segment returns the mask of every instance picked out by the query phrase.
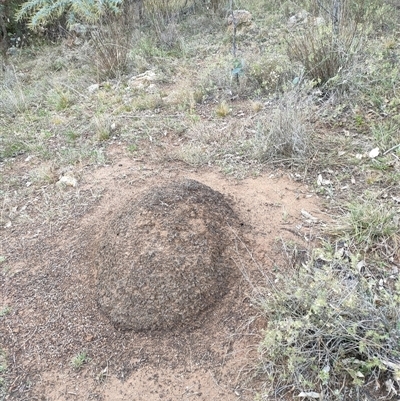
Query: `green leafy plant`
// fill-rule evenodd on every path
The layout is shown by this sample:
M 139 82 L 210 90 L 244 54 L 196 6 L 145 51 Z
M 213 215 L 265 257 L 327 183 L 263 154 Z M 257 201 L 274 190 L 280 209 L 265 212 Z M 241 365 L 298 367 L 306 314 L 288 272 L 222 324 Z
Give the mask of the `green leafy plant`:
M 94 23 L 100 20 L 101 17 L 107 13 L 118 13 L 124 0 L 106 0 L 102 1 L 76 0 L 31 0 L 23 3 L 16 16 L 17 20 L 27 19 L 29 28 L 36 29 L 43 25 L 46 25 L 66 14 L 68 23 L 71 24 L 78 20 L 84 21 L 88 23 Z
M 10 313 L 11 309 L 9 306 L 5 306 L 1 308 L 0 309 L 0 318 L 5 316 Z
M 266 92 L 275 92 L 282 86 L 286 72 L 288 60 L 283 57 L 269 54 L 263 54 L 248 60 L 248 66 L 246 69 L 246 75 L 249 80 L 255 83 L 254 88 L 255 90 L 259 88 Z
M 131 153 L 133 153 L 137 151 L 138 150 L 138 146 L 135 144 L 130 144 L 127 148 L 127 150 Z

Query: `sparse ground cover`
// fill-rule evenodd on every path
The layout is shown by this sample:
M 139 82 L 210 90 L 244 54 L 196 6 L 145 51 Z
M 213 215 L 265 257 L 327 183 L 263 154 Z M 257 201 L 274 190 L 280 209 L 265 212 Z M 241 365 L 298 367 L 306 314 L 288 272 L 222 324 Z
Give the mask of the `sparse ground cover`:
M 189 8 L 177 2 L 165 2 L 165 10 L 147 1 L 142 22 L 114 20 L 97 28 L 93 35 L 70 36 L 55 44 L 33 45 L 14 50 L 1 73 L 0 102 L 0 229 L 2 233 L 0 253 L 1 287 L 0 399 L 72 399 L 74 392 L 84 399 L 117 399 L 108 386 L 116 377 L 146 391 L 146 385 L 134 381 L 133 371 L 145 380 L 144 370 L 191 364 L 181 375 L 189 382 L 209 383 L 193 373 L 193 364 L 210 373 L 217 386 L 226 386 L 225 399 L 374 399 L 396 399 L 400 381 L 399 256 L 400 155 L 399 34 L 400 7 L 387 0 L 340 2 L 342 10 L 334 19 L 330 11 L 331 2 L 286 2 L 234 0 L 234 10 L 247 9 L 253 18 L 236 27 L 228 26 L 229 8 L 223 1 L 216 12 L 206 7 Z M 89 248 L 88 227 L 104 227 L 106 203 L 118 208 L 113 190 L 121 197 L 185 175 L 237 197 L 238 209 L 250 222 L 252 206 L 271 214 L 277 206 L 281 225 L 288 229 L 279 249 L 270 250 L 273 257 L 264 256 L 275 241 L 262 242 L 268 229 L 251 221 L 252 233 L 239 243 L 236 259 L 247 285 L 231 291 L 207 328 L 178 338 L 136 337 L 113 331 L 105 319 L 87 315 L 84 308 L 96 308 L 85 289 L 95 279 L 83 247 Z M 298 190 L 319 199 L 325 225 L 306 212 L 301 216 L 313 229 L 305 234 L 280 201 L 255 204 L 235 190 L 235 182 L 245 188 L 250 178 L 273 177 L 286 176 L 306 189 Z M 43 378 L 40 371 L 46 364 L 67 374 L 64 382 L 71 386 L 93 379 L 91 394 L 73 390 L 57 391 L 63 381 Z M 252 350 L 240 367 L 223 363 L 233 355 L 223 334 L 227 334 L 237 355 L 243 343 Z M 175 399 L 187 399 L 197 392 L 185 390 L 184 395 L 170 394 Z M 230 309 L 234 311 L 223 325 L 216 319 Z M 65 333 L 59 327 L 57 317 L 64 314 Z M 240 372 L 230 387 L 226 384 L 237 368 Z M 238 294 L 248 301 L 245 307 L 235 302 Z M 210 171 L 222 173 L 220 181 L 209 177 Z M 210 344 L 203 338 L 212 325 Z M 126 386 L 124 396 L 138 395 Z M 208 348 L 216 343 L 224 352 Z M 205 392 L 202 399 L 219 396 Z M 144 350 L 134 345 L 142 340 Z M 183 355 L 175 356 L 180 345 Z M 269 221 L 258 217 L 267 227 Z

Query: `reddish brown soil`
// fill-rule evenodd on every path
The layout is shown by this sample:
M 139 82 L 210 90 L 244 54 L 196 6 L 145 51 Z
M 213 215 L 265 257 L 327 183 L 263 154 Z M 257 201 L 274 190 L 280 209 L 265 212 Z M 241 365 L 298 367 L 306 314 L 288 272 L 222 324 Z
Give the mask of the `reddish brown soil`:
M 172 162 L 161 165 L 152 165 L 127 157 L 122 150 L 115 149 L 111 155 L 112 164 L 97 169 L 85 168 L 78 172 L 79 182 L 77 188 L 54 189 L 54 194 L 61 190 L 70 195 L 61 197 L 59 210 L 54 217 L 43 221 L 43 210 L 47 204 L 42 200 L 30 213 L 29 218 L 2 229 L 1 254 L 7 258 L 2 267 L 0 279 L 1 293 L 0 305 L 10 305 L 11 311 L 0 320 L 0 339 L 8 359 L 7 377 L 9 400 L 164 400 L 252 400 L 256 391 L 257 347 L 265 323 L 252 305 L 253 286 L 265 284 L 260 273 L 284 268 L 289 262 L 282 249 L 281 240 L 296 243 L 299 248 L 307 248 L 318 230 L 301 216 L 302 209 L 321 219 L 317 198 L 307 188 L 277 171 L 238 182 L 211 170 L 194 170 L 185 165 Z M 194 179 L 223 194 L 242 223 L 242 230 L 235 233 L 230 256 L 239 273 L 222 300 L 202 314 L 196 328 L 144 333 L 116 330 L 99 308 L 96 301 L 96 268 L 93 258 L 94 245 L 106 229 L 115 210 L 128 199 L 157 185 L 181 178 Z M 71 360 L 80 351 L 86 351 L 89 359 L 79 371 L 72 367 Z M 93 197 L 101 190 L 102 197 Z

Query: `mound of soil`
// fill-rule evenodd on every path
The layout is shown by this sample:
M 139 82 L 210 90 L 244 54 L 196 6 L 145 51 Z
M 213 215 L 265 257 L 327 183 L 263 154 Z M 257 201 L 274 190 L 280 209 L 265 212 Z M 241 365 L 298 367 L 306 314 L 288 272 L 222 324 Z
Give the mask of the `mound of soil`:
M 169 330 L 184 327 L 194 327 L 199 314 L 207 310 L 227 293 L 235 270 L 225 252 L 230 240 L 229 225 L 235 225 L 236 217 L 223 195 L 196 181 L 185 179 L 152 189 L 137 199 L 130 201 L 121 208 L 112 219 L 100 241 L 97 260 L 98 274 L 98 302 L 102 310 L 117 328 L 125 330 L 143 331 L 154 330 Z

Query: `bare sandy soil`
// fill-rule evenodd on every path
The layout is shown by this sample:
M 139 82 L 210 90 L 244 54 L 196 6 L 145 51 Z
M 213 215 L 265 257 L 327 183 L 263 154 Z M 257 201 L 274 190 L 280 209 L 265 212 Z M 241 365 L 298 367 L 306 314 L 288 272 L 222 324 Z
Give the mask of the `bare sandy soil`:
M 115 146 L 108 151 L 110 163 L 97 169 L 88 166 L 72 172 L 79 181 L 76 187 L 35 188 L 37 197 L 26 203 L 22 199 L 15 210 L 21 215 L 11 226 L 1 228 L 1 254 L 6 257 L 0 275 L 1 305 L 10 305 L 10 312 L 0 320 L 0 336 L 8 357 L 8 400 L 147 400 L 252 400 L 261 384 L 257 371 L 257 347 L 266 323 L 252 304 L 257 287 L 268 285 L 264 273 L 287 267 L 289 261 L 281 243 L 296 245 L 299 255 L 315 241 L 319 226 L 301 215 L 303 210 L 323 221 L 325 217 L 317 198 L 310 189 L 295 181 L 286 173 L 276 171 L 238 181 L 209 169 L 197 170 L 178 162 L 163 162 L 157 165 L 129 157 L 122 148 Z M 238 217 L 242 229 L 230 233 L 232 240 L 228 256 L 238 272 L 221 301 L 204 311 L 190 327 L 166 331 L 138 333 L 117 330 L 98 307 L 96 291 L 97 272 L 95 262 L 97 240 L 107 229 L 110 219 L 126 201 L 152 187 L 182 178 L 194 179 L 223 194 Z M 86 363 L 79 369 L 72 368 L 71 359 L 82 351 L 87 353 Z M 21 158 L 20 171 L 29 170 L 31 162 Z

